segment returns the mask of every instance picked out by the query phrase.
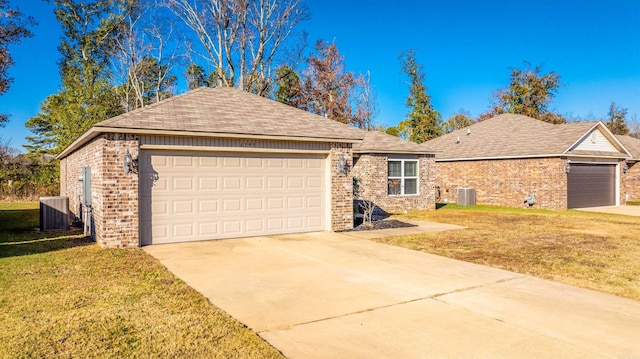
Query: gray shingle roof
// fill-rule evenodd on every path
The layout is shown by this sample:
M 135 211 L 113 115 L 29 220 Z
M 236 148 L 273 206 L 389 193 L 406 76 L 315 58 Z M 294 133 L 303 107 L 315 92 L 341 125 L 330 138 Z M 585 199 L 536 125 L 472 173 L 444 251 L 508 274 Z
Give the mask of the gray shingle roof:
M 230 87 L 220 87 L 218 88 L 200 88 L 168 99 L 146 107 L 105 120 L 94 126 L 104 128 L 196 132 L 209 133 L 275 136 L 351 140 L 359 140 L 363 137 L 361 131 L 341 123 L 268 99 Z
M 626 135 L 616 135 L 616 137 L 622 144 L 632 155 L 632 160 L 640 161 L 640 139 Z
M 426 147 L 413 142 L 409 141 L 378 131 L 364 131 L 364 137 L 362 142 L 353 145 L 353 151 L 356 153 L 403 153 L 426 154 L 434 154 L 435 152 Z
M 557 125 L 548 123 L 522 115 L 508 114 L 502 114 L 486 120 L 426 142 L 422 144 L 433 150 L 440 151 L 437 155 L 437 159 L 465 159 L 488 158 L 538 157 L 548 155 L 573 154 L 601 156 L 603 153 L 581 153 L 568 151 L 570 147 L 586 134 L 598 122 L 579 122 Z M 622 153 L 608 153 L 609 156 L 613 155 L 623 157 L 627 155 Z

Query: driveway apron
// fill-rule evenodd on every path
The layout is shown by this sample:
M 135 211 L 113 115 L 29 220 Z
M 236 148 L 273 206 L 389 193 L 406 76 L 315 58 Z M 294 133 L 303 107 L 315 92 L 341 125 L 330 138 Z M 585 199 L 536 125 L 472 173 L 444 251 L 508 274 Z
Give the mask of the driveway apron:
M 211 302 L 242 322 L 290 358 L 426 358 L 437 357 L 511 358 L 515 357 L 546 358 L 640 358 L 640 302 L 556 283 L 514 273 L 378 243 L 345 234 L 322 232 L 315 233 L 150 246 L 144 248 L 176 275 L 208 298 Z

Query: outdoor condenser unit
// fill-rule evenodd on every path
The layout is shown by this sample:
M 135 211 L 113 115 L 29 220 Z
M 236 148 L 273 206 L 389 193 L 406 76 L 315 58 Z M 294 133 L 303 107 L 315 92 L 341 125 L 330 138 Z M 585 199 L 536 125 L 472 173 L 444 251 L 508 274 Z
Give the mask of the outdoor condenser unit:
M 69 198 L 65 196 L 58 196 L 54 197 L 40 197 L 40 231 L 61 230 L 67 230 L 69 227 Z
M 463 206 L 471 206 L 476 204 L 476 193 L 475 189 L 471 188 L 458 188 L 457 191 L 457 204 Z

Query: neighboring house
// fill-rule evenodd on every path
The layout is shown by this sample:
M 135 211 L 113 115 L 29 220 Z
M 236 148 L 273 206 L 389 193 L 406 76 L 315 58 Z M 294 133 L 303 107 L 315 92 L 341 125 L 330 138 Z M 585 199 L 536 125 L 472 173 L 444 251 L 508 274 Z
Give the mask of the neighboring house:
M 623 144 L 600 122 L 580 122 L 557 125 L 551 124 L 521 115 L 503 114 L 424 143 L 431 150 L 439 151 L 436 157 L 436 185 L 440 187 L 441 201 L 457 202 L 457 188 L 475 188 L 477 203 L 517 207 L 531 207 L 530 202 L 535 202 L 532 206 L 537 208 L 560 209 L 613 205 L 619 205 L 625 196 L 620 184 L 627 158 L 632 157 Z
M 357 178 L 362 190 L 361 199 L 372 201 L 379 209 L 389 213 L 416 210 L 435 209 L 434 181 L 435 177 L 435 153 L 423 146 L 377 131 L 366 132 L 362 142 L 353 146 L 354 165 L 353 170 L 353 177 Z
M 61 195 L 69 197 L 72 215 L 90 225 L 92 235 L 101 247 L 135 247 L 151 244 L 328 230 L 337 231 L 353 228 L 353 146 L 362 144 L 367 132 L 264 98 L 232 88 L 201 88 L 98 123 L 80 137 L 60 154 Z M 418 159 L 417 172 L 431 177 L 418 180 L 418 194 L 431 194 L 433 164 L 421 154 L 430 152 L 411 145 L 409 151 L 372 151 L 366 148 L 355 154 L 359 158 L 392 155 L 402 160 Z M 399 195 L 385 203 L 386 208 L 396 209 L 428 208 L 430 199 L 420 201 L 415 195 L 400 206 Z M 398 176 L 406 186 L 411 186 L 411 175 Z M 386 166 L 375 175 L 387 178 Z
M 621 179 L 621 190 L 625 200 L 628 201 L 640 201 L 640 139 L 634 137 L 623 135 L 616 135 L 617 138 L 628 151 L 631 155 L 626 164 L 626 170 L 623 166 L 623 173 Z

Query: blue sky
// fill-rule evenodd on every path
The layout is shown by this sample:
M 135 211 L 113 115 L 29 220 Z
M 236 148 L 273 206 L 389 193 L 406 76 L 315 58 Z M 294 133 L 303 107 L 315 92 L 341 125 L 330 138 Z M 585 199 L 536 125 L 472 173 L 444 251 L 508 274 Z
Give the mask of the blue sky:
M 379 107 L 377 122 L 385 126 L 396 125 L 406 114 L 405 101 L 409 86 L 401 75 L 397 54 L 408 49 L 417 49 L 417 60 L 424 65 L 426 83 L 434 105 L 445 119 L 461 108 L 476 116 L 488 109 L 492 93 L 508 84 L 511 67 L 523 67 L 523 61 L 542 66 L 545 71 L 554 71 L 560 75 L 563 84 L 550 108 L 564 115 L 587 117 L 605 117 L 610 103 L 614 101 L 640 118 L 640 0 L 538 0 L 534 1 L 504 0 L 419 1 L 397 0 L 392 2 L 366 1 L 306 0 L 313 17 L 299 27 L 308 31 L 310 46 L 318 39 L 334 41 L 345 57 L 347 69 L 356 72 L 370 72 Z M 35 17 L 40 25 L 34 29 L 35 36 L 11 48 L 16 64 L 9 72 L 15 81 L 9 91 L 0 97 L 0 112 L 11 114 L 10 122 L 0 130 L 0 136 L 14 147 L 21 148 L 30 132 L 23 126 L 27 120 L 38 113 L 40 104 L 46 96 L 57 91 L 60 84 L 57 62 L 59 58 L 57 50 L 61 32 L 52 12 L 52 5 L 36 0 L 21 1 L 11 0 L 24 12 Z

